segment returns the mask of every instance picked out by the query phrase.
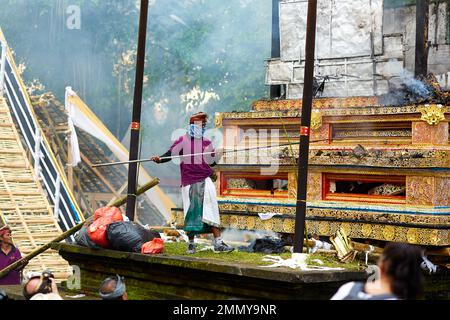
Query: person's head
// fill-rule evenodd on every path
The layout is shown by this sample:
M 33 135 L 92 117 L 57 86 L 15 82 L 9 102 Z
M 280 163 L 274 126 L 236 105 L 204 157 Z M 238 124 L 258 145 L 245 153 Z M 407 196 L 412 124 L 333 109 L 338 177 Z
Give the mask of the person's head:
M 6 225 L 0 228 L 0 243 L 12 244 L 12 232 L 10 227 Z
M 102 283 L 100 287 L 99 294 L 102 300 L 128 300 L 128 296 L 126 291 L 126 287 L 124 282 L 124 278 L 118 275 L 106 278 Z
M 26 300 L 30 300 L 33 296 L 39 293 L 43 294 L 56 293 L 54 289 L 55 287 L 54 281 L 54 277 L 52 273 L 48 271 L 45 271 L 40 274 L 34 274 L 30 276 L 28 280 L 25 284 L 23 290 L 23 295 Z
M 423 275 L 420 266 L 422 259 L 422 254 L 421 249 L 412 245 L 401 243 L 391 243 L 387 244 L 379 261 L 380 272 L 380 276 L 385 278 L 390 282 L 392 291 L 399 299 L 417 299 L 422 294 L 423 284 Z
M 195 124 L 203 128 L 205 128 L 208 120 L 208 115 L 202 111 L 191 116 L 189 122 L 191 124 Z

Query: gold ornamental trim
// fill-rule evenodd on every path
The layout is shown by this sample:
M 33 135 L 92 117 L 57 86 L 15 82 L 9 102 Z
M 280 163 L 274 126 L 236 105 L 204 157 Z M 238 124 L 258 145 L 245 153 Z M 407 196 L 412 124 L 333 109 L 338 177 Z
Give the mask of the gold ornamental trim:
M 217 128 L 221 128 L 222 126 L 222 117 L 223 117 L 222 113 L 216 113 L 215 116 L 215 127 Z
M 436 104 L 427 104 L 425 105 L 420 107 L 419 106 L 418 111 L 422 113 L 421 120 L 426 122 L 430 125 L 436 125 L 440 123 L 441 121 L 445 120 L 445 116 L 444 114 L 446 110 L 447 109 L 442 106 L 444 105 Z
M 322 120 L 323 117 L 321 112 L 318 110 L 313 110 L 311 114 L 311 128 L 312 130 L 316 130 L 320 129 L 323 123 Z
M 413 244 L 440 246 L 446 246 L 450 245 L 450 228 L 440 230 L 427 228 L 427 227 L 422 228 L 398 226 L 364 223 L 341 222 L 337 219 L 336 221 L 313 221 L 307 220 L 306 222 L 309 233 L 324 236 L 329 236 L 335 234 L 337 230 L 343 229 L 351 238 L 380 240 L 381 241 L 386 241 L 405 242 Z M 244 216 L 236 214 L 229 214 L 222 212 L 221 219 L 221 226 L 243 230 L 262 230 L 292 234 L 295 230 L 295 220 L 291 218 L 283 218 L 275 217 L 266 221 L 261 220 L 258 216 Z M 184 216 L 183 212 L 176 212 L 177 227 L 182 228 L 184 223 Z

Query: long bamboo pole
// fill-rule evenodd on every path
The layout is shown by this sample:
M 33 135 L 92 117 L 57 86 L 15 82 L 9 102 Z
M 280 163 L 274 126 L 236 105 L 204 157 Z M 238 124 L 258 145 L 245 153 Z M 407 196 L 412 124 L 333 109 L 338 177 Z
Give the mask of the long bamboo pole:
M 29 261 L 38 255 L 44 252 L 50 248 L 52 243 L 57 243 L 63 240 L 72 235 L 78 231 L 82 228 L 86 221 L 83 221 L 74 227 L 55 238 L 51 241 L 37 249 L 33 251 L 26 256 L 12 264 L 0 271 L 0 279 L 7 275 L 11 271 L 17 269 L 23 268 Z M 159 179 L 154 179 L 137 190 L 137 195 L 140 195 L 159 184 Z M 110 207 L 119 207 L 123 205 L 127 202 L 127 195 L 121 198 L 116 200 Z

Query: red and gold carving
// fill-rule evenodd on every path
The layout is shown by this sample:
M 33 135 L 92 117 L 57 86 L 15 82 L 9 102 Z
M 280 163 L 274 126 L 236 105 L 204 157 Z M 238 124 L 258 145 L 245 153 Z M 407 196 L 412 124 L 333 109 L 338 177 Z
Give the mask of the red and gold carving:
M 441 206 L 446 206 L 450 205 L 450 178 L 430 177 L 407 177 L 407 204 L 414 205 Z
M 288 174 L 288 198 L 292 199 L 296 199 L 297 193 L 297 172 L 292 172 Z
M 311 141 L 309 142 L 314 143 L 325 144 L 329 142 L 330 140 L 330 124 L 323 124 L 319 129 L 315 130 L 312 131 L 311 136 Z
M 434 178 L 436 179 L 435 192 L 436 199 L 435 200 L 435 206 L 450 206 L 450 178 Z
M 406 183 L 407 185 L 407 192 L 406 201 L 407 205 L 424 205 L 431 206 L 433 205 L 434 191 L 434 177 L 407 177 Z
M 429 144 L 440 145 L 447 144 L 449 139 L 449 126 L 448 122 L 442 122 L 436 125 L 430 125 L 425 122 L 413 122 L 412 139 L 412 144 Z
M 322 173 L 318 172 L 309 172 L 308 177 L 307 202 L 308 201 L 317 201 L 322 200 Z

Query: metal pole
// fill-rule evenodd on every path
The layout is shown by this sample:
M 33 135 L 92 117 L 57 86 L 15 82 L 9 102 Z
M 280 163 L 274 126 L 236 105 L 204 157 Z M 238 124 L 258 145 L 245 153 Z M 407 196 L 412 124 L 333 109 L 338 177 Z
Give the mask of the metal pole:
M 311 111 L 312 107 L 313 91 L 314 62 L 315 52 L 316 19 L 317 15 L 317 0 L 308 0 L 308 10 L 306 34 L 306 56 L 304 78 L 304 82 L 301 117 L 300 140 L 300 147 L 298 167 L 298 178 L 297 195 L 294 242 L 294 253 L 301 253 L 303 250 L 303 242 L 305 226 L 306 208 L 307 183 L 308 173 L 308 162 L 310 135 Z
M 141 0 L 138 43 L 136 72 L 132 120 L 131 127 L 131 131 L 129 160 L 132 161 L 137 160 L 139 149 L 139 143 L 140 125 L 142 100 L 143 82 L 145 62 L 145 51 L 147 27 L 148 10 L 149 2 L 148 0 Z M 127 217 L 132 221 L 134 221 L 136 198 L 137 172 L 137 163 L 130 163 L 128 174 L 128 185 L 127 208 Z
M 5 76 L 6 58 L 6 54 L 7 48 L 5 43 L 1 42 L 1 49 L 0 68 L 0 95 L 2 95 L 4 90 Z
M 272 0 L 272 31 L 271 54 L 271 58 L 280 58 L 280 40 L 279 17 L 279 0 Z M 273 99 L 279 98 L 281 95 L 281 85 L 270 85 L 270 98 Z
M 429 7 L 428 0 L 417 0 L 416 5 L 416 38 L 415 61 L 415 77 L 420 78 L 426 76 L 428 71 L 428 34 L 429 12 Z

